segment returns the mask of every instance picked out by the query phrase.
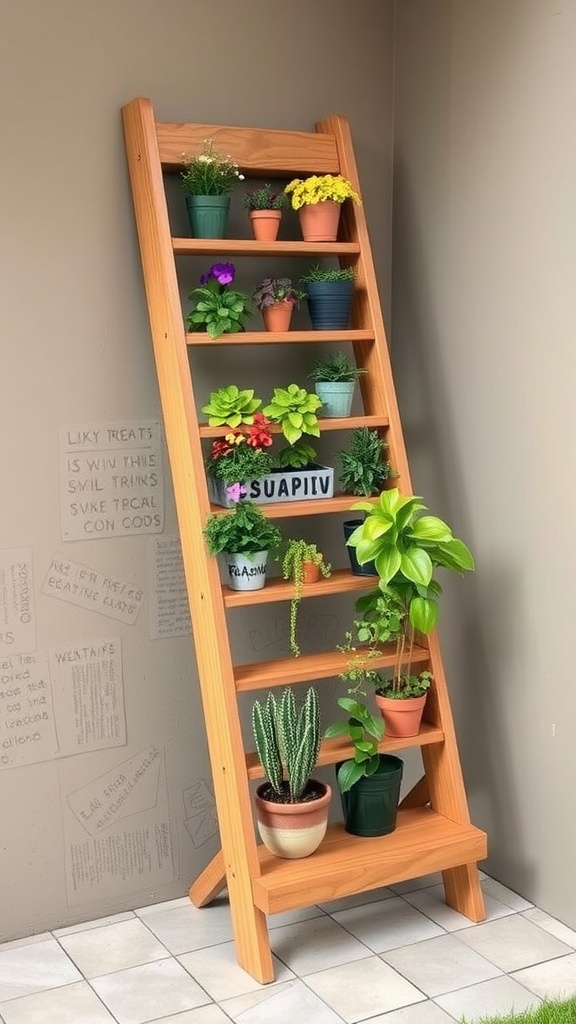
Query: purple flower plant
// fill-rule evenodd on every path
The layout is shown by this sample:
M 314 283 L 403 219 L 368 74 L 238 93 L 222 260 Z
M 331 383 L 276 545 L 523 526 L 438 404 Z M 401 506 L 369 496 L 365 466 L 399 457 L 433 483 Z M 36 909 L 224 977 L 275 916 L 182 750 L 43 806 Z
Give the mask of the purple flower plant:
M 235 503 L 239 502 L 242 498 L 246 497 L 247 491 L 243 485 L 239 483 L 230 484 L 226 489 L 227 499 Z
M 200 285 L 206 285 L 211 280 L 215 280 L 219 285 L 224 286 L 232 284 L 235 276 L 235 269 L 233 263 L 216 263 L 210 267 L 207 273 L 200 276 Z

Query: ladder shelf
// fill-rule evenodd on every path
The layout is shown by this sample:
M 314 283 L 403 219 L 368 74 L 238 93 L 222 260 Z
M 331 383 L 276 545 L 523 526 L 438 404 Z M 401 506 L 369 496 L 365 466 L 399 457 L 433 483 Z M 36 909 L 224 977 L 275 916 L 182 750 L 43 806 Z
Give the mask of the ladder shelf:
M 226 510 L 209 502 L 202 443 L 223 433 L 200 420 L 195 405 L 189 350 L 200 347 L 244 346 L 247 361 L 263 345 L 350 344 L 363 375 L 359 380 L 364 414 L 344 420 L 321 420 L 322 430 L 352 430 L 361 425 L 377 429 L 386 440 L 390 462 L 397 474 L 393 481 L 403 494 L 413 493 L 363 206 L 343 206 L 339 240 L 333 244 L 296 241 L 260 242 L 246 238 L 200 240 L 172 236 L 163 175 L 180 171 L 183 154 L 199 152 L 205 138 L 213 138 L 216 151 L 233 153 L 243 173 L 260 179 L 304 177 L 310 174 L 342 174 L 360 191 L 349 127 L 344 117 L 327 117 L 308 132 L 156 121 L 150 100 L 137 98 L 123 108 L 124 133 L 151 330 L 176 505 L 222 848 L 191 885 L 189 898 L 203 907 L 227 886 L 238 963 L 262 984 L 274 978 L 266 915 L 367 890 L 434 871 L 442 871 L 447 904 L 476 921 L 485 915 L 476 862 L 486 857 L 486 836 L 470 822 L 438 637 L 431 632 L 415 650 L 411 662 L 429 668 L 433 678 L 419 735 L 407 741 L 383 737 L 381 751 L 419 748 L 425 774 L 401 802 L 396 831 L 376 840 L 349 836 L 340 824 L 331 826 L 317 852 L 300 861 L 275 858 L 255 840 L 250 782 L 263 776 L 255 754 L 244 746 L 239 713 L 239 694 L 332 678 L 343 672 L 349 655 L 336 651 L 234 665 L 226 617 L 238 608 L 292 600 L 293 586 L 281 579 L 271 579 L 261 591 L 235 592 L 222 585 L 216 559 L 210 557 L 200 537 L 210 511 L 222 515 Z M 331 258 L 355 270 L 355 301 L 348 331 L 299 331 L 271 334 L 256 330 L 212 339 L 205 333 L 186 333 L 177 276 L 180 256 Z M 262 510 L 272 519 L 348 514 L 355 499 L 346 494 L 327 498 L 265 505 Z M 306 587 L 301 597 L 320 599 L 374 588 L 377 578 L 356 576 L 338 567 L 330 578 Z M 322 741 L 319 763 L 328 766 L 346 757 L 351 749 L 341 739 Z M 376 669 L 392 665 L 395 655 L 389 646 L 370 664 Z

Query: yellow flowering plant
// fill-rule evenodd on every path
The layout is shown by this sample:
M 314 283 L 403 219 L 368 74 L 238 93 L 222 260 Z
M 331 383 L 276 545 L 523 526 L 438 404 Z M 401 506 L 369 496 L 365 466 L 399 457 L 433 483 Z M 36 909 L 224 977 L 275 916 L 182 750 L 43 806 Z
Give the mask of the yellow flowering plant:
M 292 208 L 297 210 L 306 205 L 315 205 L 329 200 L 341 204 L 347 199 L 351 199 L 355 203 L 360 204 L 361 200 L 349 181 L 341 175 L 313 175 L 305 179 L 293 179 L 285 188 L 285 193 L 290 195 Z

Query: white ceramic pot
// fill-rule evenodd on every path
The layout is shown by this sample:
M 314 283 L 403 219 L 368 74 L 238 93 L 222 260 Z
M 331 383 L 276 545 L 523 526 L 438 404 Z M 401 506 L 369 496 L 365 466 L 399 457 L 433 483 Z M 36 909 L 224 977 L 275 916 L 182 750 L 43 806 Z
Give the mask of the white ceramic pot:
M 239 591 L 248 591 L 262 589 L 266 582 L 267 551 L 261 551 L 249 556 L 240 554 L 226 554 L 225 558 L 227 569 L 227 583 L 231 589 Z

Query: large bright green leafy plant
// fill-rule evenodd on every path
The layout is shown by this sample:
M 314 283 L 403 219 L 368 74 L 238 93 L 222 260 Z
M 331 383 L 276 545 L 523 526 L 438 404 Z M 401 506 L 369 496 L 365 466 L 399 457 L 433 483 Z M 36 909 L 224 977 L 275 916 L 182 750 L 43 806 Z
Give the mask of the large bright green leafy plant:
M 227 425 L 234 429 L 242 424 L 251 425 L 254 421 L 254 412 L 262 405 L 262 400 L 254 397 L 254 389 L 248 389 L 240 390 L 235 384 L 220 388 L 210 394 L 209 401 L 201 410 L 210 416 L 208 422 L 210 426 Z
M 318 419 L 316 413 L 322 404 L 317 395 L 308 392 L 294 383 L 285 388 L 275 388 L 270 403 L 263 409 L 263 413 L 273 422 L 280 424 L 284 436 L 291 446 L 299 441 L 303 434 L 319 437 L 320 433 Z

